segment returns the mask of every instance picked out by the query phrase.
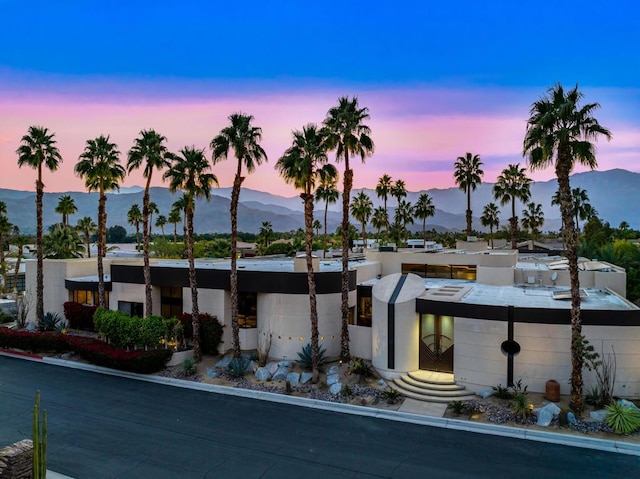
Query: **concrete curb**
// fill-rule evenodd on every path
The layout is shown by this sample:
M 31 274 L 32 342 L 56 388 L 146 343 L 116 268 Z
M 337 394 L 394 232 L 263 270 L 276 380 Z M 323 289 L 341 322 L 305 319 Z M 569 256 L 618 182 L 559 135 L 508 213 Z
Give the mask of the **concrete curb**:
M 337 403 L 261 391 L 250 390 L 183 380 L 125 372 L 88 364 L 48 357 L 43 358 L 18 355 L 5 351 L 0 351 L 0 355 L 14 357 L 31 361 L 39 361 L 52 365 L 77 369 L 164 385 L 247 398 L 267 401 L 341 413 L 423 425 L 482 434 L 488 434 L 603 451 L 640 456 L 640 445 L 621 441 L 599 439 L 575 435 L 526 429 L 494 424 L 477 423 L 463 420 L 420 415 L 406 412 L 382 410 L 363 406 Z M 54 476 L 62 479 L 66 476 Z

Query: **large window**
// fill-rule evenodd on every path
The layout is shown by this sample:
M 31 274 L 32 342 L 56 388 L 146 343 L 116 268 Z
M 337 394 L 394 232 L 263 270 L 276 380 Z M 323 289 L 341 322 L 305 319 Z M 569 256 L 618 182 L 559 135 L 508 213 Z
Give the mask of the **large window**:
M 131 316 L 144 317 L 143 308 L 143 303 L 135 302 L 122 301 L 118 301 L 118 310 L 124 312 L 125 312 Z
M 18 274 L 17 285 L 17 290 L 14 284 L 15 276 L 11 274 L 12 275 L 7 275 L 6 280 L 6 291 L 12 291 L 16 290 L 19 292 L 25 291 L 25 274 Z
M 91 305 L 97 305 L 99 302 L 99 296 L 97 291 L 85 290 L 72 290 L 71 300 L 78 303 L 82 304 Z M 105 290 L 105 301 L 108 306 L 109 303 L 109 292 Z
M 476 275 L 477 267 L 474 265 L 460 265 L 438 264 L 412 264 L 402 263 L 402 273 L 405 274 L 412 273 L 424 278 L 458 279 L 465 280 L 476 280 Z
M 402 274 L 407 274 L 412 273 L 424 278 L 426 277 L 426 264 L 412 264 L 402 263 Z
M 372 286 L 357 286 L 357 317 L 356 324 L 359 326 L 371 327 L 372 323 Z
M 238 293 L 238 326 L 241 328 L 257 328 L 257 297 L 256 293 Z
M 161 287 L 161 315 L 165 318 L 177 317 L 183 313 L 183 306 L 182 287 Z

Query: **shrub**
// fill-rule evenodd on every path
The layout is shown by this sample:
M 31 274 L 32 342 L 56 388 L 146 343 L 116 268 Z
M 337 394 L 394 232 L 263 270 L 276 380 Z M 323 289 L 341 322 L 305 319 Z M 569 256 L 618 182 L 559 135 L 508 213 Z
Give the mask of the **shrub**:
M 448 406 L 455 414 L 462 414 L 468 406 L 462 401 L 458 400 L 454 400 L 449 403 Z
M 217 319 L 218 318 L 207 313 L 200 313 L 199 316 L 201 347 L 202 353 L 207 354 L 215 355 L 219 354 L 219 347 L 222 342 L 223 326 Z M 191 313 L 182 313 L 178 318 L 183 328 L 184 339 L 193 339 L 193 326 Z
M 396 404 L 400 398 L 401 397 L 401 393 L 397 390 L 390 386 L 389 386 L 384 390 L 382 392 L 382 398 L 389 404 Z
M 358 374 L 365 378 L 371 378 L 375 376 L 375 373 L 373 369 L 363 358 L 353 357 L 349 364 L 348 370 L 353 374 Z
M 232 360 L 229 364 L 227 368 L 228 372 L 233 376 L 238 377 L 243 377 L 247 370 L 248 365 L 248 361 L 241 357 L 242 358 L 236 358 Z
M 529 404 L 528 397 L 526 393 L 521 392 L 514 395 L 512 403 L 512 410 L 518 419 L 525 421 L 531 414 L 531 409 Z
M 504 387 L 500 384 L 496 385 L 498 386 L 493 386 L 492 389 L 494 392 L 494 396 L 501 399 L 510 399 L 514 396 L 513 395 L 510 390 L 509 387 Z
M 354 395 L 353 394 L 353 392 L 349 384 L 344 384 L 341 389 L 340 394 L 345 397 Z
M 69 328 L 82 330 L 95 331 L 93 320 L 94 314 L 98 306 L 86 305 L 72 301 L 70 302 L 65 302 L 63 305 L 64 314 L 68 322 Z
M 303 345 L 301 352 L 297 353 L 299 358 L 295 361 L 305 369 L 308 370 L 312 370 L 312 348 L 310 343 L 307 343 L 304 347 Z M 321 367 L 326 363 L 326 356 L 325 358 L 326 351 L 323 347 L 319 347 L 318 362 L 318 366 Z
M 615 434 L 631 434 L 640 428 L 640 411 L 633 407 L 622 404 L 618 402 L 615 402 L 606 407 L 609 412 L 605 418 L 605 423 L 614 430 Z
M 56 331 L 60 332 L 67 325 L 66 321 L 64 317 L 57 313 L 47 312 L 41 319 L 38 323 L 38 329 L 41 331 Z
M 182 370 L 185 375 L 186 376 L 190 376 L 195 374 L 197 370 L 196 368 L 196 364 L 193 358 L 187 358 L 183 360 L 182 365 Z

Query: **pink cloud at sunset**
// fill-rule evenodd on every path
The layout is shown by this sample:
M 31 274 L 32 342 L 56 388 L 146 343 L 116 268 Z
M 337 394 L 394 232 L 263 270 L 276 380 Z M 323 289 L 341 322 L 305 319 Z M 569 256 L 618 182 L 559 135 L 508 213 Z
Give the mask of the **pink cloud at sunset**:
M 178 98 L 165 95 L 156 97 L 123 95 L 96 96 L 85 93 L 79 95 L 20 94 L 10 90 L 0 93 L 3 114 L 0 118 L 0 188 L 32 190 L 35 172 L 17 168 L 15 150 L 30 125 L 43 125 L 55 133 L 64 161 L 58 173 L 45 173 L 46 190 L 53 192 L 83 190 L 85 185 L 73 174 L 73 168 L 88 139 L 107 133 L 118 144 L 124 162 L 128 150 L 141 129 L 154 128 L 167 137 L 169 149 L 176 151 L 187 144 L 206 149 L 210 141 L 226 124 L 229 113 L 240 111 L 254 115 L 254 125 L 263 128 L 263 146 L 269 157 L 269 163 L 260 167 L 256 174 L 248 176 L 243 185 L 250 188 L 291 196 L 296 192 L 279 178 L 273 166 L 290 143 L 292 130 L 311 122 L 320 123 L 342 93 L 333 88 L 328 90 L 261 93 L 204 94 Z M 530 102 L 538 97 L 529 90 L 450 90 L 425 86 L 402 90 L 387 89 L 365 90 L 359 95 L 360 105 L 370 108 L 372 136 L 376 144 L 376 153 L 361 166 L 359 158 L 354 160 L 354 188 L 373 187 L 383 172 L 404 179 L 410 191 L 453 186 L 452 165 L 456 158 L 468 151 L 480 154 L 484 163 L 485 181 L 493 182 L 508 163 L 526 163 L 521 151 Z M 640 149 L 640 128 L 623 117 L 614 118 L 612 113 L 625 107 L 609 102 L 607 114 L 603 105 L 601 122 L 613 131 L 613 141 L 598 143 L 598 169 L 624 168 L 637 172 Z M 231 158 L 213 168 L 222 186 L 230 186 L 235 169 L 235 160 Z M 143 181 L 140 172 L 133 172 L 122 186 L 140 185 Z M 553 169 L 532 173 L 533 179 L 546 180 L 553 177 Z M 152 183 L 159 187 L 162 183 L 159 174 Z M 597 94 L 606 96 L 606 91 L 599 90 Z M 616 101 L 620 95 L 611 95 Z

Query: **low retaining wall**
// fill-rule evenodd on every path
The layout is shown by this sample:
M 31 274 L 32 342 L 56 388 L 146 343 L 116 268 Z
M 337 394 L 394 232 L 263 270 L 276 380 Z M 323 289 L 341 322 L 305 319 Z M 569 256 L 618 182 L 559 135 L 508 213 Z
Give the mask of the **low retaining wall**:
M 33 476 L 33 444 L 31 439 L 25 439 L 6 447 L 0 451 L 0 476 L 7 479 L 31 479 Z M 1 462 L 4 461 L 4 466 Z

